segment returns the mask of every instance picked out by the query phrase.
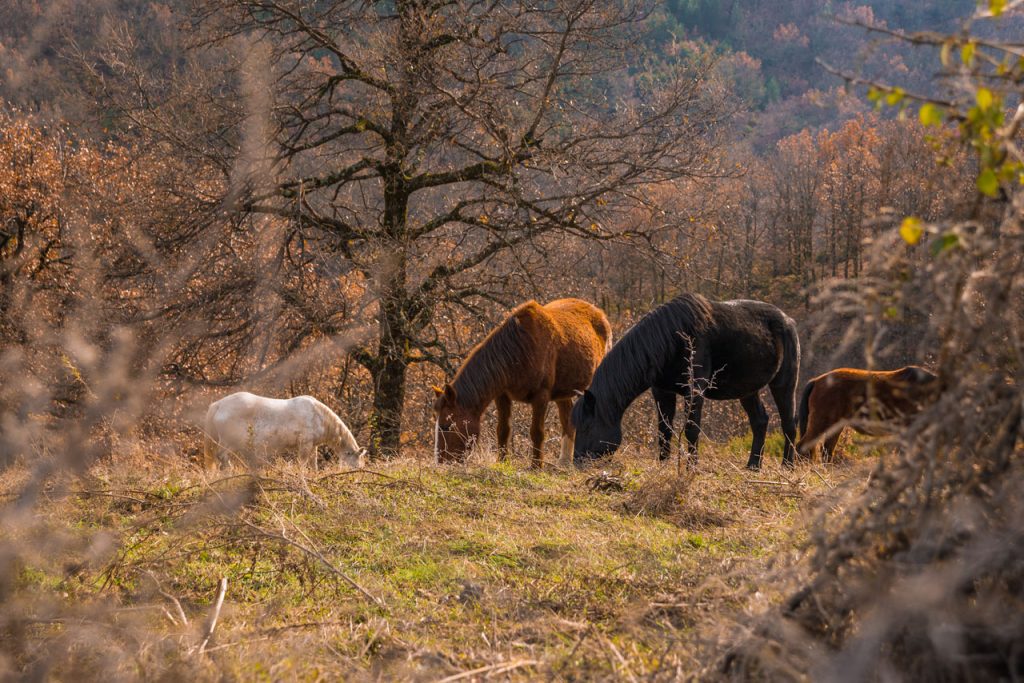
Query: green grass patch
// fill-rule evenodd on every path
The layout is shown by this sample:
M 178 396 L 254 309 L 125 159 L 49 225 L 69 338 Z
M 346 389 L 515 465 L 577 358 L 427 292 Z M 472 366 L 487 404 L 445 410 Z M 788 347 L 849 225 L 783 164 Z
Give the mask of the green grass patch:
M 211 486 L 186 469 L 148 481 L 143 473 L 104 472 L 107 495 L 69 496 L 39 512 L 48 524 L 84 539 L 52 563 L 81 563 L 76 598 L 110 600 L 133 609 L 154 605 L 146 615 L 156 643 L 176 632 L 162 610 L 177 611 L 165 596 L 174 595 L 194 624 L 204 624 L 223 576 L 229 583 L 217 638 L 225 647 L 216 657 L 216 676 L 260 680 L 335 678 L 432 679 L 499 661 L 537 661 L 508 673 L 512 678 L 611 679 L 652 676 L 671 656 L 688 663 L 681 649 L 699 615 L 656 606 L 694 599 L 730 610 L 738 606 L 736 597 L 703 592 L 706 582 L 742 584 L 740 567 L 753 576 L 772 556 L 794 547 L 808 498 L 828 487 L 802 469 L 781 477 L 776 456 L 756 475 L 740 468 L 751 443 L 748 437 L 702 448 L 700 470 L 657 509 L 630 512 L 626 502 L 658 483 L 677 477 L 675 462 L 659 465 L 654 454 L 635 451 L 604 467 L 622 481 L 622 491 L 591 491 L 588 472 L 529 471 L 521 460 L 481 465 L 437 467 L 413 459 L 379 464 L 370 472 L 299 477 L 294 468 L 264 473 L 262 480 L 234 477 Z M 18 590 L 61 593 L 65 579 L 58 569 L 21 568 Z M 99 531 L 117 539 L 116 551 L 100 560 L 90 559 L 88 538 Z M 781 455 L 782 435 L 771 435 L 768 452 Z M 719 513 L 718 523 L 708 524 L 696 506 Z

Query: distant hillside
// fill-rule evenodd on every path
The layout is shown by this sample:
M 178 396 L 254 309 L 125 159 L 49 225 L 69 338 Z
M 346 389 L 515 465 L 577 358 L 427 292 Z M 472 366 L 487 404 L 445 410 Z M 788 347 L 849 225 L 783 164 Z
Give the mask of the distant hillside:
M 667 0 L 657 21 L 652 48 L 668 59 L 682 45 L 698 45 L 715 50 L 721 57 L 725 77 L 732 79 L 732 89 L 753 113 L 745 121 L 755 148 L 766 152 L 778 140 L 805 128 L 831 128 L 866 109 L 863 97 L 851 97 L 840 90 L 842 82 L 820 65 L 819 60 L 840 69 L 923 90 L 934 88 L 935 57 L 928 48 L 911 48 L 851 24 L 870 24 L 903 31 L 955 29 L 976 7 L 974 0 L 910 3 L 894 0 L 866 0 L 850 2 L 811 0 Z
M 729 51 L 745 52 L 760 62 L 765 82 L 763 105 L 788 97 L 799 96 L 811 88 L 828 88 L 835 81 L 814 62 L 817 57 L 836 65 L 904 67 L 914 76 L 927 78 L 930 61 L 916 58 L 913 51 L 888 45 L 877 51 L 866 44 L 864 31 L 841 23 L 836 20 L 873 24 L 909 31 L 924 29 L 941 30 L 953 27 L 975 9 L 974 0 L 952 0 L 928 3 L 910 3 L 893 0 L 838 2 L 814 0 L 668 0 L 665 6 L 676 26 L 670 27 L 674 35 L 713 41 Z
M 935 63 L 927 51 L 876 43 L 860 28 L 838 24 L 835 17 L 907 30 L 951 28 L 975 9 L 974 0 L 910 3 L 897 0 L 864 0 L 845 2 L 814 0 L 666 0 L 651 23 L 653 31 L 649 45 L 655 59 L 672 59 L 674 53 L 696 44 L 719 53 L 733 89 L 752 111 L 759 113 L 756 137 L 767 144 L 806 127 L 828 127 L 862 109 L 828 92 L 840 83 L 816 62 L 817 58 L 840 67 L 889 76 L 908 86 L 924 86 L 930 81 Z M 74 113 L 79 81 L 74 72 L 73 55 L 94 54 L 131 35 L 150 69 L 167 73 L 181 61 L 183 36 L 176 30 L 188 20 L 184 0 L 105 0 L 89 3 L 55 0 L 46 4 L 33 0 L 5 0 L 0 16 L 0 97 L 11 103 L 35 110 Z

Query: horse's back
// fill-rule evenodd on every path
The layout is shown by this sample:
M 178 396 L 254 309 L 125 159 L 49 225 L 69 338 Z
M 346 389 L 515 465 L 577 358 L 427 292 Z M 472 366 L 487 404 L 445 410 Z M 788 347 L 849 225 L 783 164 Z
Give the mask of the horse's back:
M 742 398 L 773 381 L 782 381 L 782 377 L 790 377 L 794 389 L 799 365 L 799 341 L 795 322 L 778 307 L 763 301 L 741 300 L 711 302 L 709 319 L 704 330 L 712 370 L 715 374 L 712 386 L 707 392 L 707 397 L 720 400 Z
M 207 429 L 214 435 L 223 434 L 227 431 L 244 431 L 251 437 L 255 431 L 257 436 L 265 436 L 270 433 L 278 433 L 285 429 L 298 430 L 308 430 L 313 426 L 322 403 L 313 397 L 305 395 L 283 399 L 266 397 L 243 391 L 234 393 L 212 403 L 207 412 Z
M 212 403 L 210 408 L 227 409 L 235 411 L 258 411 L 262 410 L 269 411 L 285 409 L 290 404 L 298 399 L 309 399 L 315 401 L 312 397 L 304 396 L 282 399 L 267 397 L 244 391 L 240 391 L 228 395 Z
M 839 383 L 865 385 L 870 383 L 887 384 L 899 383 L 914 384 L 927 384 L 937 379 L 937 375 L 923 367 L 914 365 L 910 365 L 894 370 L 871 370 L 856 368 L 837 368 L 813 378 L 810 382 L 827 382 L 833 385 Z
M 527 302 L 516 309 L 513 313 L 521 328 L 527 331 L 530 339 L 532 372 L 534 379 L 528 381 L 526 375 L 521 376 L 524 383 L 548 385 L 553 397 L 563 398 L 587 387 L 597 366 L 609 346 L 611 327 L 603 311 L 588 302 L 573 298 L 562 298 L 541 306 L 534 301 Z M 527 395 L 536 389 L 523 386 L 513 391 L 512 395 Z
M 717 302 L 712 302 L 712 319 L 718 324 L 728 323 L 733 327 L 752 329 L 762 328 L 770 331 L 777 335 L 795 332 L 796 328 L 796 322 L 781 309 L 774 305 L 766 302 L 744 299 L 737 299 Z
M 612 336 L 611 326 L 606 315 L 600 308 L 586 301 L 574 298 L 566 298 L 553 301 L 544 306 L 544 310 L 550 314 L 557 324 L 564 332 L 585 334 L 589 337 L 592 332 L 600 342 L 600 347 L 604 350 L 610 343 Z

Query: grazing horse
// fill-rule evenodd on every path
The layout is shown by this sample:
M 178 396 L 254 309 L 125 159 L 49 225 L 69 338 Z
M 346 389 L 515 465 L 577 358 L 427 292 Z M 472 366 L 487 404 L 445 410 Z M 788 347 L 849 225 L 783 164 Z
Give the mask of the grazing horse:
M 796 447 L 798 455 L 811 457 L 820 442 L 822 446 L 822 459 L 826 462 L 831 460 L 837 443 L 845 427 L 849 426 L 859 433 L 879 436 L 889 431 L 889 426 L 904 423 L 923 408 L 934 396 L 938 386 L 938 377 L 927 369 L 917 366 L 908 366 L 892 371 L 871 371 L 849 368 L 839 368 L 809 380 L 802 394 L 798 414 L 801 437 Z
M 572 418 L 576 430 L 575 459 L 586 460 L 607 455 L 616 450 L 622 441 L 621 420 L 626 408 L 644 391 L 650 387 L 656 404 L 660 459 L 669 458 L 677 395 L 684 397 L 686 418 L 685 432 L 691 464 L 695 464 L 703 401 L 739 399 L 748 416 L 753 436 L 747 468 L 759 470 L 769 417 L 757 392 L 767 384 L 776 403 L 786 441 L 782 463 L 792 466 L 795 436 L 794 403 L 800 353 L 796 323 L 777 308 L 763 302 L 744 300 L 712 302 L 700 295 L 684 294 L 644 315 L 612 348 L 596 370 L 590 387 L 573 407 Z
M 338 457 L 351 467 L 360 467 L 364 455 L 348 427 L 329 407 L 311 396 L 300 396 L 288 399 L 267 398 L 247 392 L 236 392 L 216 401 L 209 406 L 205 419 L 204 464 L 208 469 L 217 460 L 227 465 L 229 452 L 241 455 L 252 465 L 275 453 L 285 450 L 296 450 L 300 458 L 306 456 L 314 468 L 318 470 L 317 445 L 329 445 Z
M 571 464 L 574 433 L 569 418 L 573 395 L 589 385 L 594 370 L 611 344 L 611 327 L 604 313 L 589 303 L 572 298 L 556 300 L 543 306 L 532 300 L 514 309 L 506 320 L 473 349 L 452 380 L 442 388 L 435 387 L 435 457 L 438 462 L 461 459 L 469 446 L 479 436 L 481 415 L 493 400 L 497 408 L 497 436 L 500 459 L 507 457 L 512 401 L 528 403 L 532 408 L 532 466 L 541 467 L 545 416 L 549 402 L 554 401 L 558 407 L 562 431 L 560 466 Z

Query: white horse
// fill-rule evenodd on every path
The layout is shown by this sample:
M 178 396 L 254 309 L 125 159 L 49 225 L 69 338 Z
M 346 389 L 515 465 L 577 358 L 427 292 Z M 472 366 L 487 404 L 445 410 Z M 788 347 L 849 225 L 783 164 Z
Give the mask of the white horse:
M 228 461 L 228 453 L 240 454 L 252 465 L 282 450 L 295 450 L 300 459 L 305 456 L 318 471 L 317 446 L 327 444 L 344 463 L 351 467 L 361 467 L 364 456 L 351 432 L 341 419 L 327 406 L 311 396 L 300 396 L 288 399 L 267 398 L 247 392 L 237 392 L 212 403 L 209 407 L 205 418 L 204 465 L 209 469 L 217 459 L 224 466 Z

